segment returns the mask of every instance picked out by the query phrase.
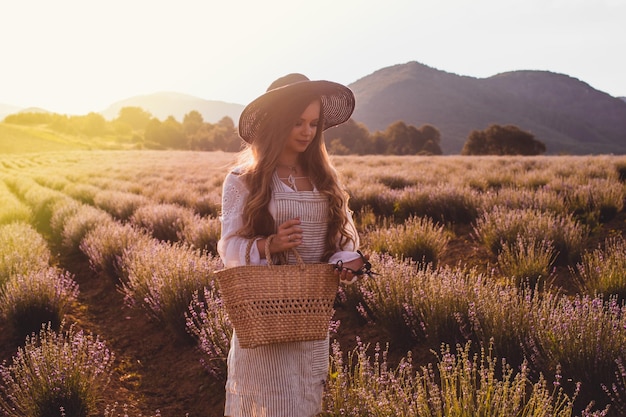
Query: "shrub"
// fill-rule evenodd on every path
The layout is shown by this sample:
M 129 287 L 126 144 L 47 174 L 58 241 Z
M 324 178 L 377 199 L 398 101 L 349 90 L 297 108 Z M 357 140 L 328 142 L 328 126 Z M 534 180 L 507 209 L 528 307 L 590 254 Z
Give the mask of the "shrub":
M 376 216 L 388 217 L 394 215 L 394 205 L 399 193 L 397 190 L 391 190 L 382 184 L 373 182 L 368 182 L 362 179 L 352 184 L 349 191 L 350 197 L 350 208 L 356 212 L 370 208 Z
M 419 262 L 436 264 L 446 248 L 450 238 L 449 234 L 444 230 L 444 226 L 438 226 L 429 218 L 410 217 L 405 223 L 388 227 L 384 226 L 368 232 L 365 238 L 366 244 L 374 251 L 382 253 L 388 253 L 400 257 L 407 257 Z
M 26 274 L 16 275 L 9 280 L 0 294 L 0 312 L 3 318 L 22 336 L 35 332 L 44 324 L 50 322 L 53 329 L 57 329 L 68 309 L 78 296 L 78 285 L 74 282 L 73 277 L 69 272 L 59 270 L 55 268 L 46 268 Z
M 585 184 L 578 184 L 574 187 L 565 188 L 561 194 L 570 212 L 586 223 L 593 225 L 597 222 L 605 222 L 611 220 L 618 212 L 622 211 L 624 206 L 625 190 L 623 185 L 617 181 L 603 178 L 592 179 L 588 179 Z
M 201 217 L 197 215 L 193 215 L 192 219 L 184 223 L 182 228 L 178 233 L 178 238 L 179 240 L 187 243 L 197 249 L 204 250 L 214 255 L 218 255 L 217 248 L 217 242 L 219 241 L 221 233 L 221 223 L 219 219 L 215 217 Z
M 15 222 L 20 222 L 29 223 L 32 219 L 33 215 L 32 210 L 18 199 L 15 195 L 10 192 L 0 177 L 0 225 Z
M 388 332 L 393 342 L 399 345 L 406 346 L 426 339 L 436 344 L 447 337 L 456 340 L 461 337 L 456 314 L 467 312 L 471 301 L 472 281 L 478 278 L 460 271 L 444 268 L 435 269 L 427 265 L 418 267 L 410 261 L 399 261 L 387 255 L 378 255 L 373 253 L 370 261 L 380 269 L 381 274 L 361 281 L 358 288 L 361 305 L 360 310 L 364 317 L 373 321 Z
M 427 185 L 419 187 L 413 187 L 403 190 L 398 197 L 394 205 L 394 213 L 396 220 L 403 220 L 414 216 L 429 217 L 437 221 L 444 223 L 459 223 L 468 224 L 474 221 L 478 214 L 479 199 L 475 191 L 457 185 L 441 184 L 435 185 Z
M 541 278 L 545 280 L 551 276 L 551 268 L 556 258 L 556 253 L 550 241 L 540 240 L 535 236 L 526 237 L 522 236 L 518 236 L 515 242 L 502 245 L 502 251 L 497 255 L 499 269 L 504 276 L 515 278 L 519 284 L 525 282 L 534 287 Z
M 192 224 L 195 218 L 193 211 L 187 208 L 173 204 L 150 204 L 138 208 L 131 217 L 130 221 L 137 226 L 145 229 L 151 233 L 153 237 L 159 240 L 167 242 L 177 242 L 187 224 Z
M 122 273 L 120 264 L 123 253 L 134 245 L 140 245 L 153 239 L 146 233 L 130 224 L 121 224 L 114 221 L 96 225 L 93 229 L 89 230 L 81 241 L 79 245 L 80 250 L 87 256 L 92 270 L 105 272 L 112 277 L 122 278 Z
M 137 305 L 145 309 L 151 317 L 167 325 L 174 331 L 181 335 L 186 336 L 186 314 L 194 293 L 210 286 L 213 281 L 213 271 L 221 268 L 221 263 L 218 259 L 180 243 L 169 244 L 157 241 L 146 241 L 136 245 L 124 251 L 120 264 L 124 276 L 121 288 L 127 304 L 131 307 Z
M 496 256 L 500 253 L 504 245 L 514 245 L 519 236 L 523 236 L 528 239 L 551 241 L 558 255 L 557 262 L 568 263 L 576 260 L 580 255 L 585 239 L 589 232 L 588 227 L 579 223 L 570 215 L 558 215 L 531 209 L 517 209 L 509 210 L 502 207 L 494 207 L 491 211 L 483 213 L 474 226 L 474 232 L 477 238 Z
M 550 212 L 557 215 L 567 213 L 566 207 L 562 197 L 556 192 L 546 187 L 542 187 L 536 190 L 523 189 L 510 187 L 506 187 L 498 190 L 497 192 L 490 193 L 483 195 L 483 204 L 484 210 L 489 210 L 495 206 L 505 207 L 508 209 L 533 209 L 542 212 Z
M 161 414 L 159 410 L 156 410 L 155 414 L 149 416 L 145 416 L 141 413 L 135 414 L 131 414 L 128 408 L 127 404 L 120 405 L 117 401 L 115 403 L 107 405 L 104 410 L 103 415 L 105 417 L 134 417 L 132 416 L 139 417 L 161 417 Z M 120 407 L 121 409 L 117 408 Z
M 94 196 L 94 204 L 114 217 L 119 220 L 125 221 L 129 219 L 139 207 L 148 204 L 148 199 L 143 196 L 131 193 L 108 190 L 102 190 Z
M 0 407 L 7 417 L 37 417 L 60 416 L 86 417 L 95 413 L 100 394 L 109 381 L 114 356 L 100 339 L 82 331 L 78 331 L 72 326 L 65 332 L 57 333 L 48 326 L 41 329 L 38 336 L 33 335 L 27 338 L 24 347 L 19 348 L 10 365 L 3 363 L 0 367 L 0 377 L 2 377 Z
M 606 302 L 599 297 L 577 296 L 573 298 L 549 294 L 545 294 L 535 305 L 533 312 L 533 331 L 530 338 L 525 341 L 525 347 L 528 357 L 532 359 L 535 369 L 546 371 L 561 368 L 563 373 L 575 381 L 585 381 L 585 393 L 592 399 L 601 400 L 602 394 L 601 385 L 611 381 L 616 367 L 615 359 L 626 357 L 626 306 L 618 303 L 616 298 L 612 297 Z
M 626 299 L 626 241 L 622 236 L 607 238 L 604 243 L 604 248 L 600 247 L 590 252 L 585 252 L 582 256 L 581 262 L 576 265 L 576 269 L 572 272 L 577 273 L 582 290 L 592 296 L 598 293 L 608 295 L 613 294 L 618 296 L 622 300 Z
M 82 205 L 74 214 L 67 219 L 62 234 L 62 246 L 68 254 L 75 254 L 80 253 L 80 243 L 89 231 L 99 226 L 113 221 L 110 215 L 99 209 L 86 205 Z
M 51 241 L 57 245 L 61 245 L 63 240 L 63 231 L 68 220 L 76 214 L 81 208 L 82 204 L 68 197 L 67 198 L 61 199 L 55 202 L 52 209 L 52 215 L 50 221 Z
M 521 350 L 523 343 L 533 333 L 533 312 L 538 301 L 536 295 L 536 289 L 528 286 L 519 287 L 507 282 L 500 285 L 491 279 L 476 282 L 472 288 L 474 297 L 468 302 L 468 308 L 467 313 L 456 315 L 467 339 L 475 341 L 479 346 L 486 347 L 492 345 L 492 349 L 501 357 L 505 357 L 514 365 L 521 365 L 524 359 Z
M 232 325 L 226 313 L 218 293 L 213 288 L 204 288 L 202 293 L 197 292 L 193 294 L 193 298 L 186 315 L 187 329 L 198 341 L 199 348 L 207 355 L 207 359 L 203 361 L 205 367 L 213 377 L 222 378 L 226 375 L 227 368 L 226 361 L 230 346 L 230 342 L 233 332 Z
M 46 231 L 49 227 L 50 220 L 52 213 L 52 207 L 56 201 L 65 197 L 62 193 L 43 187 L 27 176 L 20 176 L 7 179 L 7 186 L 29 206 L 33 214 L 33 221 L 36 227 Z
M 42 236 L 30 225 L 23 223 L 13 223 L 0 226 L 0 290 L 12 276 L 19 274 L 27 274 L 48 267 L 51 255 L 48 247 Z
M 465 347 L 457 346 L 456 355 L 446 346 L 442 346 L 440 356 L 436 365 L 429 364 L 418 371 L 414 370 L 411 356 L 402 359 L 397 367 L 390 369 L 385 351 L 381 352 L 380 347 L 376 345 L 374 361 L 367 354 L 367 345 L 359 343 L 356 349 L 348 353 L 346 365 L 338 343 L 334 342 L 332 347 L 331 370 L 328 387 L 324 395 L 324 416 L 404 416 L 421 417 L 444 416 L 472 417 L 477 416 L 540 416 L 571 417 L 573 407 L 573 398 L 568 397 L 560 387 L 550 388 L 546 380 L 541 376 L 537 382 L 531 382 L 529 368 L 524 364 L 517 373 L 502 359 L 500 370 L 497 365 L 498 360 L 481 348 L 480 356 L 471 356 L 469 343 Z
M 64 193 L 81 202 L 88 205 L 93 205 L 96 195 L 102 191 L 101 189 L 92 185 L 79 183 L 70 183 L 62 189 Z
M 610 384 L 603 384 L 602 386 L 604 391 L 607 395 L 611 402 L 611 406 L 615 411 L 617 415 L 626 415 L 626 367 L 624 364 L 624 359 L 620 357 L 616 359 L 617 368 L 614 374 L 614 382 Z M 624 174 L 626 174 L 625 170 Z
M 416 184 L 415 182 L 407 179 L 403 176 L 399 175 L 388 174 L 390 175 L 384 175 L 378 178 L 378 182 L 384 185 L 388 188 L 393 189 L 403 189 Z

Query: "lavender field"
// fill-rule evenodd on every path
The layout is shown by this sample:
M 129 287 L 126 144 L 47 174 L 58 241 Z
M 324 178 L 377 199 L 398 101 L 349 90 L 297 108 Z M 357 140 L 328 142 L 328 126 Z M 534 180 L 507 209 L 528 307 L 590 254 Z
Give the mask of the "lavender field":
M 339 289 L 331 330 L 330 375 L 324 398 L 325 416 L 626 416 L 626 212 L 626 156 L 462 157 L 337 156 L 333 158 L 349 195 L 365 253 L 370 253 L 376 275 Z M 0 359 L 0 416 L 221 416 L 227 355 L 232 327 L 221 305 L 219 286 L 212 273 L 223 266 L 216 254 L 222 180 L 234 158 L 234 153 L 144 151 L 73 151 L 0 156 Z

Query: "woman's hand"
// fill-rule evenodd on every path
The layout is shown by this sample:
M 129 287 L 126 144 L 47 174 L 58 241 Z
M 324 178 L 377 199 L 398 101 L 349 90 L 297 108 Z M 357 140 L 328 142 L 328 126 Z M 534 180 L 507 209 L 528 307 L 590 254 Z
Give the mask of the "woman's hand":
M 288 220 L 278 226 L 277 232 L 270 243 L 270 254 L 265 253 L 265 238 L 258 241 L 257 245 L 262 258 L 266 258 L 272 254 L 284 252 L 301 245 L 302 243 L 302 229 L 300 226 L 301 222 L 299 218 L 295 218 Z
M 336 269 L 335 273 L 339 275 L 340 281 L 350 284 L 354 283 L 358 278 L 362 278 L 364 274 L 359 275 L 355 275 L 352 271 L 358 271 L 365 265 L 365 261 L 369 260 L 369 255 L 363 255 L 363 258 L 358 258 L 354 260 L 342 263 L 342 270 Z

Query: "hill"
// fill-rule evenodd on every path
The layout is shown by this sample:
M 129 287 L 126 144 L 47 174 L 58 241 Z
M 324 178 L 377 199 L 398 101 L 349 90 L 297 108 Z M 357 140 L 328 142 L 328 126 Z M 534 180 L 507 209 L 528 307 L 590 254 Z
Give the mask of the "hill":
M 106 118 L 110 120 L 117 117 L 121 108 L 126 107 L 140 107 L 159 119 L 163 120 L 170 116 L 174 116 L 178 121 L 183 121 L 184 115 L 195 109 L 202 115 L 205 122 L 212 123 L 216 123 L 226 115 L 236 122 L 244 106 L 237 104 L 202 99 L 194 96 L 173 92 L 161 92 L 152 94 L 132 97 L 116 102 L 100 113 Z
M 20 109 L 20 108 L 16 106 L 0 103 L 0 121 L 4 119 L 7 115 L 15 113 L 21 110 Z
M 616 98 L 594 89 L 584 82 L 566 75 L 545 71 L 515 71 L 502 73 L 486 78 L 477 78 L 449 73 L 414 61 L 381 69 L 350 84 L 356 96 L 357 104 L 353 117 L 357 121 L 363 123 L 370 131 L 383 130 L 390 124 L 399 120 L 419 127 L 424 124 L 434 125 L 442 134 L 441 146 L 444 154 L 459 154 L 471 130 L 485 129 L 491 124 L 512 124 L 534 134 L 536 139 L 546 144 L 548 154 L 626 154 L 626 97 Z M 128 98 L 114 103 L 100 113 L 109 120 L 116 118 L 121 108 L 129 106 L 141 107 L 162 121 L 171 115 L 180 121 L 192 110 L 200 112 L 206 122 L 215 123 L 227 115 L 236 123 L 244 105 L 203 99 L 190 95 L 173 92 L 161 92 Z M 0 103 L 0 121 L 7 115 L 21 110 L 17 107 Z M 7 147 L 8 139 L 0 137 L 0 152 Z
M 125 143 L 116 136 L 89 138 L 74 134 L 65 134 L 40 126 L 24 126 L 2 123 L 0 123 L 0 154 L 11 154 L 55 151 L 88 150 L 98 149 L 102 150 L 113 149 L 127 149 L 132 147 L 132 144 Z
M 584 82 L 568 76 L 545 71 L 513 71 L 482 79 L 454 74 L 432 68 L 416 61 L 384 68 L 350 84 L 358 101 L 353 118 L 363 123 L 372 131 L 385 129 L 390 123 L 399 120 L 415 125 L 432 124 L 442 132 L 442 150 L 447 154 L 459 153 L 470 132 L 476 129 L 483 129 L 494 123 L 501 124 L 513 124 L 534 134 L 536 138 L 546 144 L 549 154 L 565 153 L 569 154 L 626 153 L 626 102 L 594 89 Z

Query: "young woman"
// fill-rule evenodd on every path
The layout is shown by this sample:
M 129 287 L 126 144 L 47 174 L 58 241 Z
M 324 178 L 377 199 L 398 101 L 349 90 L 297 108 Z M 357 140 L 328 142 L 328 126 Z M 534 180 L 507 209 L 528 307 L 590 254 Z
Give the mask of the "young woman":
M 322 135 L 323 130 L 347 121 L 354 110 L 354 94 L 343 85 L 327 81 L 312 81 L 300 74 L 289 74 L 272 83 L 266 93 L 251 102 L 242 112 L 239 122 L 239 135 L 247 144 L 236 167 L 227 174 L 223 187 L 222 216 L 222 234 L 217 248 L 226 267 L 245 265 L 246 249 L 250 240 L 254 240 L 250 252 L 250 264 L 265 264 L 267 258 L 289 253 L 287 262 L 296 263 L 290 249 L 295 248 L 305 262 L 327 262 L 338 253 L 349 254 L 357 250 L 359 239 L 348 206 L 346 193 L 342 190 L 326 150 Z M 313 416 L 321 412 L 323 387 L 328 374 L 329 340 L 269 344 L 250 349 L 240 348 L 235 330 L 229 351 L 225 416 L 302 417 Z M 342 258 L 344 268 L 340 273 L 341 278 L 347 280 L 353 278 L 351 269 L 358 270 L 363 264 L 361 257 Z M 267 254 L 265 243 L 269 235 L 274 235 Z

